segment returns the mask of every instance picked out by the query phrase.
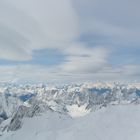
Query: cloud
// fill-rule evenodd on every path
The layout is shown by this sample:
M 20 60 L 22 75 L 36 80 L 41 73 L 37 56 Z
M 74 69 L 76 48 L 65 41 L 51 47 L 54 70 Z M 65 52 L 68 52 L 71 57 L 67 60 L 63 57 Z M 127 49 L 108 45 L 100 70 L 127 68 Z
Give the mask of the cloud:
M 26 14 L 30 16 L 38 22 L 48 38 L 51 39 L 61 41 L 70 41 L 74 39 L 77 35 L 77 30 L 78 26 L 77 21 L 77 16 L 74 9 L 72 4 L 70 0 L 59 0 L 61 1 L 53 0 L 39 0 L 41 1 L 33 0 L 27 0 L 23 1 L 13 0 L 12 3 L 14 5 L 21 10 Z M 11 3 L 11 1 L 9 0 L 7 1 Z
M 133 64 L 131 65 L 125 65 L 115 66 L 117 67 L 113 66 L 108 66 L 103 68 L 100 72 L 96 73 L 96 77 L 97 79 L 106 80 L 110 80 L 114 81 L 112 80 L 116 81 L 114 80 L 119 81 L 119 80 L 122 81 L 134 81 L 136 80 L 140 82 L 139 80 L 140 78 L 140 66 L 139 64 L 135 65 L 137 64 Z
M 1 1 L 1 9 L 0 11 L 2 19 L 1 22 L 4 26 L 2 30 L 3 37 L 1 37 L 1 42 L 3 42 L 3 49 L 1 46 L 2 53 L 1 58 L 19 61 L 23 61 L 32 59 L 32 54 L 33 50 L 37 50 L 47 48 L 56 48 L 62 51 L 67 58 L 65 62 L 60 66 L 57 67 L 64 72 L 66 71 L 69 72 L 92 72 L 96 71 L 102 67 L 106 63 L 107 53 L 105 49 L 101 48 L 88 48 L 83 44 L 77 43 L 76 40 L 79 35 L 79 27 L 78 18 L 74 8 L 70 0 L 63 0 L 59 1 L 55 0 L 39 0 L 41 1 L 27 0 L 21 1 L 17 0 L 9 1 L 11 0 Z
M 85 46 L 83 45 L 85 44 L 75 44 L 71 46 L 70 45 L 69 49 L 63 49 L 64 53 L 68 55 L 65 62 L 60 66 L 62 69 L 62 71 L 70 72 L 81 73 L 92 73 L 96 72 L 101 69 L 106 65 L 107 65 L 107 58 L 109 54 L 109 50 L 108 52 L 107 49 L 101 47 L 89 48 Z
M 107 66 L 103 67 L 100 71 L 98 71 L 91 73 L 76 73 L 72 72 L 62 71 L 56 67 L 51 68 L 45 67 L 47 66 L 33 65 L 15 65 L 11 66 L 0 66 L 0 81 L 3 82 L 9 82 L 28 83 L 37 83 L 41 82 L 50 83 L 60 83 L 79 82 L 84 82 L 87 80 L 95 81 L 99 80 L 106 81 L 131 81 L 138 80 L 139 82 L 140 75 L 139 70 L 140 72 L 140 65 L 130 65 L 119 67 L 114 68 L 116 67 Z
M 123 69 L 124 75 L 129 75 L 135 77 L 140 77 L 140 65 L 138 65 L 132 64 L 134 65 L 130 64 L 132 65 L 127 65 L 123 66 Z
M 81 34 L 92 34 L 93 36 L 93 41 L 95 36 L 99 36 L 100 42 L 103 36 L 106 42 L 104 43 L 110 43 L 116 47 L 116 44 L 122 46 L 122 47 L 130 45 L 132 48 L 135 44 L 135 46 L 139 46 L 140 42 L 138 36 L 140 36 L 140 30 L 139 26 L 140 22 L 140 17 L 138 13 L 140 12 L 139 6 L 140 2 L 136 0 L 135 1 L 127 0 L 119 0 L 115 1 L 109 0 L 103 1 L 105 0 L 93 0 L 95 1 L 90 0 L 86 1 L 82 0 L 75 0 L 75 2 L 74 2 L 76 6 L 77 12 L 81 15 L 79 19 L 80 19 L 81 26 Z
M 120 0 L 116 1 L 108 0 L 86 0 L 88 1 L 80 0 L 26 0 L 22 1 L 16 0 L 1 0 L 0 3 L 0 53 L 0 59 L 3 59 L 15 61 L 27 61 L 33 59 L 33 52 L 45 49 L 46 48 L 57 49 L 65 55 L 65 60 L 60 65 L 56 65 L 50 68 L 50 67 L 38 65 L 22 65 L 0 66 L 0 81 L 4 81 L 16 79 L 23 81 L 49 81 L 47 80 L 56 81 L 75 80 L 94 79 L 118 79 L 139 78 L 139 65 L 135 65 L 135 64 L 119 66 L 120 65 L 115 63 L 111 65 L 108 58 L 112 56 L 110 48 L 116 50 L 119 45 L 119 47 L 128 46 L 139 46 L 140 44 L 139 38 L 140 34 L 139 23 L 140 25 L 139 6 L 139 2 L 137 1 Z M 88 45 L 89 42 L 79 41 L 79 38 L 83 35 L 91 35 L 90 41 L 98 41 L 96 45 L 94 44 Z
M 30 60 L 32 58 L 31 53 L 31 51 L 24 48 L 28 45 L 28 40 L 21 35 L 17 32 L 11 29 L 4 25 L 0 24 L 0 32 L 1 30 L 0 35 L 0 59 L 5 59 L 21 61 L 24 60 L 24 61 L 26 60 Z
M 2 51 L 2 53 L 1 58 L 6 59 L 19 61 L 24 60 L 22 61 L 27 60 L 32 58 L 32 51 L 47 48 L 59 48 L 67 45 L 75 40 L 79 34 L 77 16 L 73 7 L 70 0 L 60 0 L 59 2 L 56 0 L 39 0 L 41 1 L 33 0 L 26 0 L 22 1 L 14 0 L 12 2 L 8 0 L 4 0 L 0 1 L 0 17 L 1 15 L 0 23 L 1 33 L 0 42 L 2 47 L 0 47 L 1 51 L 4 47 L 6 49 L 4 50 L 10 50 L 12 51 Z

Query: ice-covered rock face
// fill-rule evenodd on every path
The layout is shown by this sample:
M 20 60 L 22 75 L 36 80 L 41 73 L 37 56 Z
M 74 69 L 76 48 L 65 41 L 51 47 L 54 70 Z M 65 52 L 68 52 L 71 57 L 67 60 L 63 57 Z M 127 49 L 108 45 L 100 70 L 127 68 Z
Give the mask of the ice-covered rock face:
M 32 117 L 40 113 L 41 111 L 41 107 L 40 106 L 36 104 L 36 105 L 31 106 L 33 107 L 27 107 L 22 105 L 18 107 L 18 109 L 13 116 L 11 120 L 9 126 L 8 124 L 8 129 L 6 130 L 11 131 L 15 131 L 19 129 L 20 127 L 21 129 L 22 123 L 22 119 L 25 117 Z
M 9 117 L 12 115 L 19 105 L 23 104 L 22 103 L 17 97 L 14 97 L 14 95 L 8 94 L 7 91 L 6 92 L 0 93 L 0 117 L 3 117 L 3 119 L 6 119 L 6 116 Z
M 14 131 L 22 127 L 22 122 L 23 118 L 28 117 L 33 117 L 41 113 L 43 113 L 49 110 L 51 111 L 69 115 L 72 117 L 80 117 L 85 115 L 92 111 L 96 110 L 109 105 L 124 104 L 129 104 L 131 103 L 136 104 L 140 104 L 140 86 L 132 84 L 130 85 L 126 85 L 111 83 L 110 84 L 106 83 L 95 84 L 89 83 L 84 84 L 79 84 L 67 85 L 59 87 L 50 87 L 45 85 L 41 86 L 35 85 L 17 86 L 13 85 L 0 87 L 0 131 Z M 10 122 L 3 127 L 4 122 L 8 120 L 9 118 Z M 1 128 L 2 125 L 2 130 Z

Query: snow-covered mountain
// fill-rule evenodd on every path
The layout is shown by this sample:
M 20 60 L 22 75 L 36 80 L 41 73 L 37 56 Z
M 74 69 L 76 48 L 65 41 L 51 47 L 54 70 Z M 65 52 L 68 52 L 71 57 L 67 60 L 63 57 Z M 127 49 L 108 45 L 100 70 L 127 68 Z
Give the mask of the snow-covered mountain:
M 140 136 L 139 129 L 140 131 L 140 105 L 131 105 L 123 106 L 125 105 L 120 105 L 118 106 L 108 106 L 107 108 L 103 108 L 95 112 L 91 112 L 91 113 L 84 117 L 73 119 L 65 115 L 64 115 L 49 111 L 39 116 L 36 116 L 32 118 L 24 118 L 23 123 L 24 121 L 22 128 L 17 131 L 13 131 L 5 133 L 2 137 L 0 137 L 1 140 L 55 140 L 113 140 L 139 140 Z
M 106 83 L 105 83 L 86 83 L 82 84 L 75 84 L 59 86 L 50 86 L 41 84 L 37 85 L 0 85 L 0 139 L 5 140 L 15 140 L 20 138 L 23 134 L 23 139 L 47 140 L 69 139 L 66 137 L 71 137 L 71 140 L 78 139 L 86 139 L 83 133 L 85 130 L 85 135 L 89 134 L 89 140 L 92 139 L 99 140 L 104 138 L 100 137 L 97 131 L 100 128 L 103 132 L 102 128 L 105 131 L 112 131 L 107 140 L 111 138 L 115 131 L 111 130 L 111 126 L 107 126 L 108 125 L 113 125 L 113 120 L 115 124 L 118 117 L 124 113 L 128 114 L 128 116 L 121 116 L 122 121 L 125 119 L 131 119 L 129 115 L 129 110 L 133 115 L 133 108 L 134 110 L 134 119 L 140 112 L 139 108 L 140 106 L 140 84 L 137 83 L 133 84 Z M 119 125 L 118 125 L 113 127 L 119 131 Z M 112 117 L 110 122 L 107 117 Z M 119 116 L 116 116 L 111 113 L 115 113 Z M 110 127 L 108 128 L 105 129 L 105 126 Z M 139 119 L 134 121 L 140 121 Z M 63 135 L 64 132 L 67 135 Z M 99 120 L 100 117 L 101 123 Z M 121 140 L 121 137 L 118 139 Z M 99 124 L 96 122 L 100 122 Z

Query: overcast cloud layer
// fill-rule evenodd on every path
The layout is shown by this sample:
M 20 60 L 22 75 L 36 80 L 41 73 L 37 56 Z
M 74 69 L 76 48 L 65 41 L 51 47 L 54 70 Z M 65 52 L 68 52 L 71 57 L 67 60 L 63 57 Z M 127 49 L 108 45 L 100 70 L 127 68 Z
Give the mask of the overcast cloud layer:
M 139 80 L 140 76 L 140 58 L 139 54 L 140 50 L 140 14 L 139 16 L 140 10 L 139 8 L 140 2 L 137 0 L 94 0 L 30 0 L 1 0 L 0 3 L 0 81 L 13 82 L 55 82 L 69 82 L 93 80 L 93 81 L 100 80 L 130 80 Z M 49 52 L 54 52 L 54 56 L 53 54 Z

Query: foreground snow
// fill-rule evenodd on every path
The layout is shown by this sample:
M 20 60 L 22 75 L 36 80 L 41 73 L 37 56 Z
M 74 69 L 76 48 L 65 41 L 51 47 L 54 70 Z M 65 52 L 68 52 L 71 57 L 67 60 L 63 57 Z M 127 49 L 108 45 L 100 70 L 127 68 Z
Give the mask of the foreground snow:
M 4 135 L 0 137 L 0 140 L 54 140 L 139 140 L 140 138 L 140 105 L 134 105 L 130 104 L 132 105 L 125 105 L 109 106 L 105 108 L 102 108 L 94 112 L 92 112 L 83 117 L 76 118 L 72 118 L 67 115 L 64 115 L 57 113 L 49 111 L 45 114 L 40 115 L 32 118 L 24 118 L 22 128 L 14 132 L 9 132 Z

